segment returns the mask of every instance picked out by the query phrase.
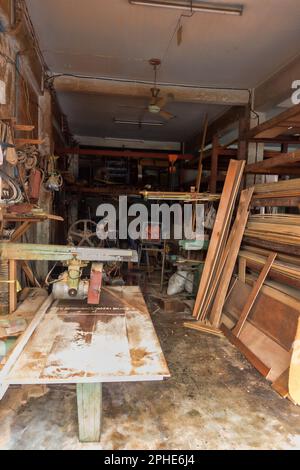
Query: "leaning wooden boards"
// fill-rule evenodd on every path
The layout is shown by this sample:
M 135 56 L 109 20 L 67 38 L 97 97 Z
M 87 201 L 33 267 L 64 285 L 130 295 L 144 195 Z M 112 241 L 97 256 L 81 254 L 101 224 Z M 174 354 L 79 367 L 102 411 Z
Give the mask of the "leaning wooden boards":
M 210 285 L 214 275 L 217 270 L 218 264 L 227 240 L 232 216 L 242 177 L 244 169 L 245 163 L 244 161 L 237 161 L 231 160 L 227 174 L 221 199 L 210 243 L 204 268 L 202 275 L 193 313 L 193 316 L 199 319 L 206 300 L 209 293 Z

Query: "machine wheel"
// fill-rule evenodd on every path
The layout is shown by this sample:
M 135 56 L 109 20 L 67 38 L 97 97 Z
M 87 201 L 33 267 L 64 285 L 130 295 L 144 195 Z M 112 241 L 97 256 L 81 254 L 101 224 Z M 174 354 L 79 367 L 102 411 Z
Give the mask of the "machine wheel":
M 97 236 L 96 232 L 97 224 L 91 220 L 87 219 L 83 219 L 76 222 L 71 226 L 68 232 L 68 240 L 78 247 L 84 246 L 93 247 L 99 247 L 100 241 Z

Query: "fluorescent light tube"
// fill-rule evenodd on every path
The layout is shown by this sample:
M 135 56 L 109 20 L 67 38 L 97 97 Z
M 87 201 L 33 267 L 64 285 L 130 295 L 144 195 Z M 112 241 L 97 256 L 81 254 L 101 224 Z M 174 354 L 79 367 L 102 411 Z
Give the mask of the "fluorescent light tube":
M 184 2 L 169 1 L 165 0 L 166 1 L 161 0 L 157 1 L 153 0 L 129 0 L 129 3 L 134 5 L 149 6 L 166 8 L 175 9 L 186 10 L 196 12 L 216 13 L 221 14 L 234 15 L 241 16 L 243 13 L 243 6 L 239 5 L 219 4 L 215 3 L 201 2 L 193 2 L 192 7 L 188 1 Z
M 162 126 L 166 123 L 162 122 L 141 121 L 125 120 L 114 119 L 115 124 L 125 124 L 129 125 L 148 126 Z

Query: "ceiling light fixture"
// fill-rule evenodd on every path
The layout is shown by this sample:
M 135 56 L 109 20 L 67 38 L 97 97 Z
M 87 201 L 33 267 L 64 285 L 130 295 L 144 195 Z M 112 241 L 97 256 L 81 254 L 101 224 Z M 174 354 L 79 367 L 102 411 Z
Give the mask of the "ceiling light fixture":
M 143 121 L 126 120 L 114 119 L 114 123 L 117 124 L 137 125 L 140 126 L 162 126 L 166 123 L 162 122 Z
M 243 12 L 243 5 L 238 5 L 222 4 L 207 2 L 201 2 L 179 1 L 157 0 L 159 1 L 151 0 L 129 0 L 129 3 L 134 5 L 149 6 L 167 8 L 185 10 L 196 12 L 213 13 L 242 16 Z

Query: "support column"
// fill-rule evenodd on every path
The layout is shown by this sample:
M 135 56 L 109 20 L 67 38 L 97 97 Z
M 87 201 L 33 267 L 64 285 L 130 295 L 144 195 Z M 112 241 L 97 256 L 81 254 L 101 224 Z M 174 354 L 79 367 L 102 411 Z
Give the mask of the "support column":
M 257 163 L 264 160 L 264 147 L 265 149 L 264 143 L 249 143 L 248 148 L 248 157 L 247 164 Z M 250 187 L 256 184 L 260 184 L 265 182 L 265 175 L 246 175 L 246 187 Z M 258 122 L 257 116 L 253 117 L 250 121 L 250 127 L 251 129 L 255 127 L 260 123 L 266 120 L 265 114 L 261 113 L 257 113 L 259 118 Z
M 53 139 L 52 116 L 52 99 L 49 91 L 45 89 L 44 95 L 39 98 L 39 138 L 44 140 L 43 144 L 39 146 L 39 149 L 41 156 L 48 157 L 53 153 Z M 45 221 L 36 225 L 36 232 L 35 243 L 42 244 L 51 244 L 51 231 L 54 225 L 53 222 L 51 226 L 50 221 Z M 39 206 L 47 213 L 52 213 L 53 199 L 52 193 L 46 191 L 42 188 L 40 193 Z M 36 271 L 39 280 L 44 280 L 48 272 L 48 262 L 44 261 L 38 261 L 36 264 Z
M 102 407 L 102 383 L 96 383 L 94 384 L 77 384 L 77 400 L 78 418 L 79 438 L 80 442 L 99 442 L 101 433 Z
M 238 151 L 238 160 L 243 160 L 247 161 L 248 159 L 248 144 L 247 135 L 250 128 L 250 107 L 249 105 L 245 107 L 245 109 L 244 114 L 240 117 L 239 124 L 239 130 Z
M 213 139 L 213 144 L 211 160 L 211 165 L 210 186 L 210 192 L 214 194 L 217 192 L 217 187 L 218 167 L 219 147 L 219 140 L 218 135 L 215 135 Z

